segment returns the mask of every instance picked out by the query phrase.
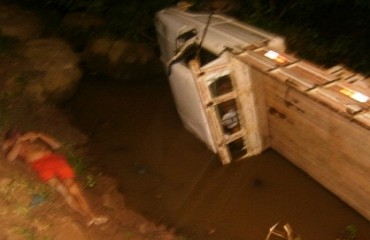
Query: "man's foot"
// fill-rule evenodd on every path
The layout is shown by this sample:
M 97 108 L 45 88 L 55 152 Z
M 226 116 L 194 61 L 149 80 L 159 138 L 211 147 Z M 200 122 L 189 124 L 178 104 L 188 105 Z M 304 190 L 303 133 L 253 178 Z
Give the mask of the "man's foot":
M 89 227 L 89 226 L 94 225 L 100 225 L 106 223 L 109 219 L 108 217 L 100 216 L 99 217 L 95 217 L 89 220 L 86 225 Z
M 94 220 L 94 224 L 96 225 L 100 225 L 106 223 L 109 219 L 108 217 L 102 216 L 98 216 L 100 217 L 95 217 Z

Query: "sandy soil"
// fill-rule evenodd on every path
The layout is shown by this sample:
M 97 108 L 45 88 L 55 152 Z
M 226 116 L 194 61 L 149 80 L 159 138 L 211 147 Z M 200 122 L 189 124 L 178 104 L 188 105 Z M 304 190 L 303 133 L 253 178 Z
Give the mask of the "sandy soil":
M 165 226 L 153 223 L 131 209 L 126 207 L 124 196 L 117 191 L 117 185 L 115 180 L 102 174 L 99 170 L 93 168 L 89 157 L 85 150 L 84 142 L 89 141 L 84 134 L 76 130 L 58 109 L 48 106 L 39 106 L 19 101 L 9 101 L 2 99 L 1 104 L 1 116 L 0 133 L 2 137 L 4 132 L 10 125 L 14 124 L 26 130 L 44 131 L 59 138 L 64 144 L 61 152 L 81 161 L 75 167 L 86 167 L 78 176 L 78 182 L 84 190 L 93 208 L 99 213 L 109 216 L 110 220 L 104 225 L 87 227 L 84 219 L 70 209 L 59 195 L 47 186 L 39 181 L 26 165 L 22 162 L 9 163 L 5 161 L 4 156 L 0 154 L 0 240 L 7 240 L 53 240 L 69 240 L 73 239 L 84 240 L 129 239 L 142 240 L 146 239 L 161 240 L 168 240 L 183 239 Z M 4 141 L 1 136 L 0 145 Z

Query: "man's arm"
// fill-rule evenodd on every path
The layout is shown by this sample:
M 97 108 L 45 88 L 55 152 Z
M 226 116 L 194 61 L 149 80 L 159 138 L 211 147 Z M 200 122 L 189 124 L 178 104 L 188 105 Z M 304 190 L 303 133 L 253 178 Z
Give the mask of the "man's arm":
M 11 141 L 10 140 L 6 140 L 3 144 L 2 146 L 2 150 L 4 153 L 8 152 L 10 147 L 11 147 Z
M 44 142 L 50 146 L 53 150 L 55 150 L 61 147 L 61 143 L 52 137 L 43 133 L 40 133 L 30 132 L 21 136 L 19 140 L 22 141 L 28 141 L 26 140 L 34 141 L 38 139 L 42 140 Z
M 50 145 L 53 150 L 55 150 L 61 147 L 62 144 L 57 140 L 52 137 L 42 133 L 38 133 L 37 135 L 37 139 L 38 138 L 42 140 L 48 144 L 49 145 Z
M 5 157 L 8 161 L 12 162 L 12 161 L 16 160 L 16 159 L 18 156 L 20 152 L 21 148 L 21 143 L 18 141 L 17 141 L 12 148 L 11 148 L 9 152 L 5 153 Z

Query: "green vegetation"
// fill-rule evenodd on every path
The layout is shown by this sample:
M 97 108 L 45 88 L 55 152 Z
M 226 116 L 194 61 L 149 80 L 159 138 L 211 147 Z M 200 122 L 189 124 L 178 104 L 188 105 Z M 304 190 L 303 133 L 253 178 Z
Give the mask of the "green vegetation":
M 32 240 L 36 240 L 36 236 L 35 232 L 30 229 L 26 228 L 19 228 L 17 232 L 26 239 Z
M 17 233 L 22 236 L 22 239 L 29 240 L 51 240 L 51 238 L 47 236 L 43 236 L 39 234 L 38 234 L 36 230 L 28 227 L 20 226 L 16 229 L 16 233 Z
M 353 240 L 357 238 L 359 231 L 357 227 L 358 226 L 356 226 L 352 224 L 348 225 L 347 225 L 344 230 L 343 229 L 342 235 L 345 235 L 343 239 L 344 240 Z
M 23 178 L 19 176 L 15 176 L 16 181 L 10 178 L 5 180 L 9 180 L 9 184 L 0 187 L 0 195 L 5 202 L 12 205 L 16 206 L 17 211 L 15 212 L 21 213 L 25 213 L 25 208 L 28 212 L 28 206 L 30 206 L 31 202 L 33 196 L 39 196 L 45 199 L 49 198 L 51 195 L 51 191 L 46 185 Z M 22 195 L 22 198 L 18 197 Z
M 72 167 L 75 171 L 77 175 L 81 175 L 85 171 L 87 167 L 85 162 L 84 162 L 83 158 L 77 155 L 73 152 L 71 152 L 71 151 L 67 153 L 67 158 Z

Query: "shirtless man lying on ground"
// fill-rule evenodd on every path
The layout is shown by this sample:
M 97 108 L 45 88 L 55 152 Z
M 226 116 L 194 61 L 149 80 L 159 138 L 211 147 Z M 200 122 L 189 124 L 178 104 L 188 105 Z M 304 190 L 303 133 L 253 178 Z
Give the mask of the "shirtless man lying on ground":
M 93 224 L 98 225 L 102 224 L 108 221 L 108 218 L 94 215 L 81 190 L 75 181 L 75 173 L 68 163 L 65 157 L 53 151 L 57 149 L 62 145 L 57 140 L 45 134 L 31 132 L 24 134 L 17 130 L 11 129 L 5 134 L 5 141 L 2 148 L 8 161 L 13 161 L 18 158 L 25 161 L 38 176 L 40 180 L 48 184 L 61 194 L 67 203 L 74 211 L 78 212 L 87 218 L 87 225 L 89 226 Z

